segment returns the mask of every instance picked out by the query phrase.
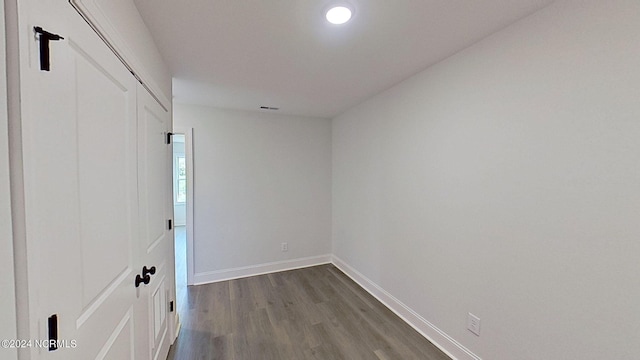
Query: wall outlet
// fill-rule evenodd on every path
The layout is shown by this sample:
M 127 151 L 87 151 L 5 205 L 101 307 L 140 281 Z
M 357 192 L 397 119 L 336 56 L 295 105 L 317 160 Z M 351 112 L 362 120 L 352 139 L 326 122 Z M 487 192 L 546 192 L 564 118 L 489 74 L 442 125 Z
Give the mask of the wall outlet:
M 282 244 L 281 242 L 281 251 L 283 252 L 287 252 L 288 250 L 288 244 L 287 242 L 283 242 Z
M 470 313 L 468 313 L 467 324 L 467 329 L 473 333 L 478 336 L 480 336 L 480 318 Z

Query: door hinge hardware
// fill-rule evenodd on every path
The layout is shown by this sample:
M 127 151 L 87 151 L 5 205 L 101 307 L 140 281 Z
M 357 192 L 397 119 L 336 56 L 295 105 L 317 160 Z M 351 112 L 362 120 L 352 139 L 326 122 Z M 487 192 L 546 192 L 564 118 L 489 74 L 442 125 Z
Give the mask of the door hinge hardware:
M 166 144 L 171 144 L 171 138 L 173 134 L 172 132 L 167 132 L 166 137 Z
M 168 225 L 168 230 L 172 230 L 173 228 L 173 224 L 171 219 L 169 219 L 168 221 L 167 219 Z
M 174 311 L 174 301 L 170 301 L 169 306 L 169 311 L 172 312 Z
M 39 34 L 38 38 L 40 43 L 40 65 L 42 71 L 50 71 L 50 57 L 49 42 L 62 40 L 64 39 L 61 35 L 51 33 L 45 30 L 38 26 L 33 29 L 38 34 Z
M 58 323 L 57 314 L 52 314 L 48 319 L 48 334 L 49 346 L 48 350 L 50 351 L 54 351 L 58 349 L 57 345 L 58 335 Z

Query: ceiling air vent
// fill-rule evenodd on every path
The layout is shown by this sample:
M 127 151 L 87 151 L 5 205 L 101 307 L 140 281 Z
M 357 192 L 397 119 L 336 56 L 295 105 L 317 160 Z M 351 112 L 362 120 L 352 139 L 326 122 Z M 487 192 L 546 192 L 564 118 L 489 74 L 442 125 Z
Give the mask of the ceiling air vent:
M 260 106 L 260 109 L 267 110 L 278 110 L 280 109 L 276 107 Z

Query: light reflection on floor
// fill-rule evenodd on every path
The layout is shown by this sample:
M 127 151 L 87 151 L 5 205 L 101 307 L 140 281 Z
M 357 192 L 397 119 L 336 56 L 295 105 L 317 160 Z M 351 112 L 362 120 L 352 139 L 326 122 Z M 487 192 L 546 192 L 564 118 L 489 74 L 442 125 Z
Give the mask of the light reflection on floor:
M 186 300 L 186 278 L 187 280 L 186 271 L 186 226 L 175 226 L 175 248 L 176 288 L 176 293 L 177 309 L 181 317 L 187 301 Z

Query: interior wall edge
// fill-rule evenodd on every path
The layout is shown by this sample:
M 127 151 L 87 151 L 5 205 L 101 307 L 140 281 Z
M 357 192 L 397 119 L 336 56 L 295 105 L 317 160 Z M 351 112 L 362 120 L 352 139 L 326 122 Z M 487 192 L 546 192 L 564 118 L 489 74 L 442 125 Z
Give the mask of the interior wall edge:
M 13 236 L 11 206 L 9 151 L 7 75 L 7 64 L 6 39 L 3 35 L 0 39 L 0 85 L 0 193 L 0 246 L 4 251 L 0 252 L 0 261 L 6 266 L 0 275 L 0 286 L 3 290 L 3 295 L 0 299 L 1 308 L 0 313 L 0 338 L 5 339 L 17 338 L 17 321 L 16 308 L 14 259 L 13 246 Z M 1 349 L 3 360 L 17 360 L 17 349 Z M 5 30 L 5 8 L 4 3 L 0 3 L 0 29 Z
M 25 210 L 23 191 L 24 187 L 24 181 L 22 169 L 22 145 L 21 112 L 20 59 L 19 26 L 18 17 L 19 9 L 17 0 L 4 0 L 5 18 L 7 93 L 8 126 L 9 142 L 9 169 L 11 204 L 11 217 L 13 236 L 13 251 L 15 282 L 16 315 L 17 319 L 16 330 L 18 339 L 27 339 L 31 337 L 31 325 L 29 303 L 29 287 L 27 271 L 27 256 Z M 30 349 L 20 348 L 18 352 L 18 360 L 28 360 L 32 359 Z

